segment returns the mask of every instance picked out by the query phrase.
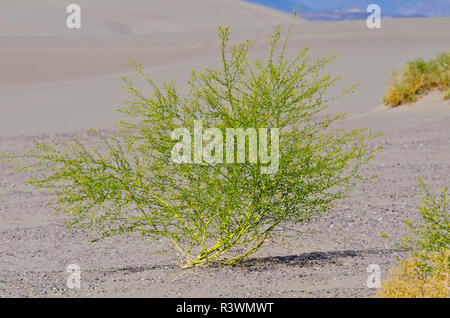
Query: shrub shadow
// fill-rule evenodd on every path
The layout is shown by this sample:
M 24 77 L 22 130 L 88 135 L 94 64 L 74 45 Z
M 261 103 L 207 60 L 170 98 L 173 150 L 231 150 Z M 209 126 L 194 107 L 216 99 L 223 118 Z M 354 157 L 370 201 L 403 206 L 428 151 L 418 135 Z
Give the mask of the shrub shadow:
M 245 267 L 255 267 L 263 266 L 263 267 L 279 265 L 296 266 L 304 267 L 324 264 L 326 263 L 340 265 L 339 259 L 351 257 L 352 258 L 361 257 L 372 255 L 388 255 L 399 251 L 393 248 L 391 249 L 378 249 L 356 250 L 329 251 L 327 252 L 317 252 L 303 253 L 299 255 L 276 256 L 256 258 L 252 258 L 245 260 L 234 266 Z
M 354 258 L 363 257 L 371 255 L 388 255 L 399 252 L 399 250 L 393 248 L 391 249 L 378 249 L 356 250 L 348 250 L 336 251 L 303 253 L 298 255 L 274 256 L 249 258 L 231 266 L 232 267 L 236 267 L 245 268 L 250 270 L 265 269 L 279 265 L 304 267 L 321 266 L 328 264 L 334 264 L 338 266 L 342 266 L 341 259 L 346 258 Z M 138 266 L 130 266 L 103 271 L 104 274 L 116 273 L 120 272 L 124 274 L 130 274 L 155 270 L 179 270 L 181 266 L 173 264 L 168 264 L 164 265 L 156 265 L 148 266 L 144 265 Z M 195 267 L 197 269 L 203 268 L 202 269 L 223 267 L 223 264 L 212 263 L 208 266 Z

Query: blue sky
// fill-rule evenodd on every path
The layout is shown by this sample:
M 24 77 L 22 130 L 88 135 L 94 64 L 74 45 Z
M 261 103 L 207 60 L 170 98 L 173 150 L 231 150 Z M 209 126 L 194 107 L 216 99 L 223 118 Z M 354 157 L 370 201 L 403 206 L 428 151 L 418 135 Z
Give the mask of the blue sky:
M 360 0 L 245 0 L 245 1 L 263 5 L 284 11 L 292 11 L 292 7 L 300 6 L 305 14 L 315 14 L 319 12 L 331 12 L 335 11 L 344 12 L 355 12 L 360 11 L 364 12 L 369 4 L 374 3 L 379 5 L 382 10 L 382 15 L 389 16 L 450 16 L 450 0 L 374 0 L 370 1 Z

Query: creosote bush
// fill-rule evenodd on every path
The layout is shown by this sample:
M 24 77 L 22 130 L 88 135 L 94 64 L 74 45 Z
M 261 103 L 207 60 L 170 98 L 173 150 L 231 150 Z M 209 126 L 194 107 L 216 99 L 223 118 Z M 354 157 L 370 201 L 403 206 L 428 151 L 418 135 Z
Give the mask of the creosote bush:
M 403 71 L 399 72 L 393 72 L 392 76 L 388 83 L 388 87 L 383 102 L 392 107 L 415 102 L 419 96 L 428 92 L 434 89 L 438 89 L 444 92 L 444 99 L 450 98 L 450 52 L 439 54 L 436 58 L 426 61 L 422 58 L 407 63 Z
M 284 227 L 309 221 L 330 208 L 334 201 L 347 195 L 357 178 L 361 179 L 360 168 L 380 149 L 369 147 L 368 142 L 375 137 L 369 130 L 356 128 L 347 130 L 334 128 L 333 124 L 344 116 L 323 116 L 319 114 L 330 100 L 324 96 L 328 88 L 335 85 L 337 80 L 321 74 L 322 69 L 330 62 L 330 58 L 321 58 L 311 64 L 306 56 L 307 49 L 301 51 L 290 60 L 285 54 L 286 41 L 280 48 L 281 36 L 280 27 L 269 37 L 270 49 L 267 60 L 249 60 L 250 41 L 229 47 L 229 28 L 219 28 L 221 68 L 217 69 L 208 68 L 203 72 L 193 72 L 188 83 L 189 92 L 181 96 L 174 82 L 168 82 L 159 87 L 145 75 L 139 63 L 131 63 L 138 75 L 144 77 L 153 92 L 148 96 L 128 78 L 122 77 L 129 95 L 125 106 L 120 110 L 124 117 L 113 136 L 98 134 L 108 151 L 88 149 L 76 139 L 71 146 L 61 148 L 51 144 L 38 144 L 27 155 L 3 154 L 3 158 L 21 160 L 24 169 L 33 169 L 34 177 L 29 182 L 39 188 L 47 189 L 55 195 L 55 208 L 70 215 L 70 226 L 91 229 L 101 238 L 133 232 L 167 243 L 181 256 L 184 268 L 212 263 L 232 264 L 257 251 L 269 236 L 279 233 Z M 225 134 L 227 128 L 256 128 L 279 129 L 279 167 L 273 174 L 260 173 L 266 164 L 260 161 L 233 163 L 175 163 L 170 156 L 176 141 L 170 133 L 180 128 L 192 129 L 197 120 L 202 121 L 204 127 L 214 127 Z M 212 141 L 203 139 L 204 149 Z M 248 158 L 249 150 L 244 140 L 245 153 Z M 23 164 L 31 159 L 33 164 Z

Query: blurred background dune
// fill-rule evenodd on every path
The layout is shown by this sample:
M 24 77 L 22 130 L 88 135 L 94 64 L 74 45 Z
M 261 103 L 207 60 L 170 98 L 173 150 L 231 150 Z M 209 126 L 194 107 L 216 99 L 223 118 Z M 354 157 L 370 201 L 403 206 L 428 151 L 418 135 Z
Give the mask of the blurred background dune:
M 129 62 L 135 60 L 142 64 L 146 72 L 158 82 L 175 78 L 182 92 L 185 88 L 184 83 L 192 69 L 200 70 L 206 67 L 218 65 L 218 46 L 216 32 L 219 25 L 231 27 L 233 43 L 249 39 L 254 42 L 252 57 L 264 57 L 267 52 L 267 37 L 279 23 L 286 29 L 293 22 L 294 27 L 288 48 L 289 54 L 310 45 L 312 57 L 338 55 L 338 59 L 327 70 L 330 74 L 342 76 L 341 85 L 348 87 L 357 83 L 359 87 L 355 94 L 336 101 L 330 105 L 329 112 L 364 112 L 379 104 L 388 78 L 393 70 L 398 68 L 407 60 L 419 57 L 430 57 L 449 48 L 450 38 L 450 18 L 384 19 L 381 29 L 369 30 L 364 20 L 329 22 L 309 22 L 305 20 L 294 20 L 290 14 L 248 2 L 235 0 L 141 0 L 119 1 L 115 0 L 77 1 L 81 8 L 81 29 L 68 29 L 66 8 L 70 1 L 47 0 L 38 2 L 27 0 L 4 0 L 0 7 L 0 134 L 7 134 L 55 131 L 69 131 L 94 127 L 110 128 L 120 115 L 115 111 L 125 98 L 119 76 L 131 73 Z

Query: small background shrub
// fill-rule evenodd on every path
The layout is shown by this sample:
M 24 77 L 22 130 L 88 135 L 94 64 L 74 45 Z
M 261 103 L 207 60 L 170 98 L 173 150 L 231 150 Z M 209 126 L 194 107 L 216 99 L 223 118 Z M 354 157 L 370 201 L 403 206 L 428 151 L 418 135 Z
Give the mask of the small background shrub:
M 391 276 L 383 282 L 379 295 L 381 297 L 449 297 L 449 269 L 450 247 L 450 226 L 449 222 L 450 200 L 448 197 L 446 188 L 437 194 L 434 189 L 432 190 L 420 181 L 424 190 L 423 196 L 423 203 L 418 207 L 424 223 L 415 226 L 411 221 L 404 222 L 411 234 L 410 236 L 404 236 L 399 244 L 394 245 L 400 249 L 410 251 L 413 256 L 407 260 L 401 260 L 399 267 L 394 268 L 391 272 Z
M 416 225 L 409 221 L 406 221 L 405 224 L 411 234 L 410 236 L 404 236 L 397 247 L 406 250 L 419 253 L 445 253 L 450 247 L 450 224 L 449 219 L 450 201 L 445 187 L 440 193 L 436 193 L 434 187 L 432 190 L 421 181 L 420 182 L 423 188 L 422 200 L 422 204 L 418 206 L 419 211 L 423 220 L 422 224 Z
M 450 98 L 450 52 L 439 54 L 436 58 L 426 61 L 421 58 L 407 63 L 405 69 L 400 72 L 393 72 L 392 76 L 388 83 L 388 87 L 383 102 L 392 107 L 417 101 L 418 97 L 422 94 L 426 93 L 433 89 L 438 89 L 444 92 L 444 98 Z

